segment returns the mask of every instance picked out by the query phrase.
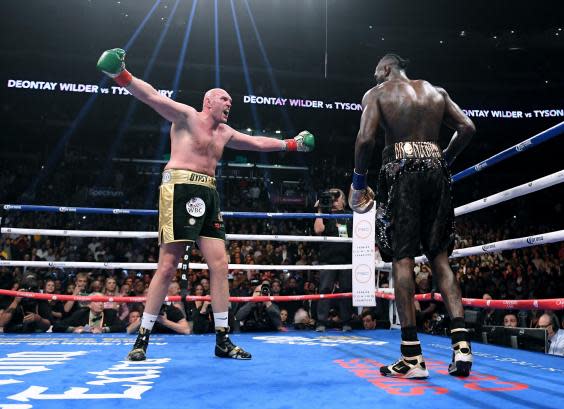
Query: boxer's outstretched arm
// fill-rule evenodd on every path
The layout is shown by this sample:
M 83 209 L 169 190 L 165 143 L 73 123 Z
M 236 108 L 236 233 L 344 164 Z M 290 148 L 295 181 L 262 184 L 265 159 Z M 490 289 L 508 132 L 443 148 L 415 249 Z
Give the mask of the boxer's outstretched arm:
M 457 104 L 453 101 L 445 90 L 441 88 L 437 88 L 445 99 L 445 110 L 443 120 L 444 124 L 455 131 L 447 147 L 444 151 L 445 160 L 450 165 L 469 143 L 476 131 L 476 129 L 473 123 L 468 116 L 467 117 Z
M 176 102 L 169 98 L 158 93 L 151 85 L 140 79 L 133 77 L 131 73 L 126 69 L 125 62 L 126 51 L 122 49 L 114 48 L 103 52 L 97 63 L 97 68 L 110 77 L 119 85 L 125 88 L 138 99 L 148 105 L 160 114 L 164 118 L 171 122 L 176 123 L 181 122 L 186 120 L 188 116 L 196 112 L 195 109 L 187 105 Z
M 195 109 L 185 104 L 179 103 L 157 92 L 155 88 L 143 80 L 133 77 L 126 89 L 139 100 L 152 108 L 164 118 L 169 121 L 175 123 L 186 121 L 190 115 L 196 112 Z
M 226 146 L 233 149 L 240 150 L 261 151 L 265 152 L 276 151 L 284 151 L 286 145 L 284 141 L 279 139 L 262 136 L 251 136 L 237 131 L 230 128 L 232 135 Z
M 229 127 L 229 132 L 231 132 L 231 136 L 226 146 L 233 149 L 240 150 L 246 150 L 267 152 L 276 151 L 292 151 L 309 152 L 313 150 L 315 145 L 314 136 L 307 131 L 302 131 L 292 139 L 287 139 L 281 140 L 274 138 L 262 136 L 252 136 L 236 131 Z
M 380 119 L 380 113 L 376 90 L 370 90 L 364 95 L 362 103 L 363 107 L 359 131 L 357 137 L 355 145 L 355 172 L 362 175 L 366 173 L 370 161 L 372 157 L 378 127 Z

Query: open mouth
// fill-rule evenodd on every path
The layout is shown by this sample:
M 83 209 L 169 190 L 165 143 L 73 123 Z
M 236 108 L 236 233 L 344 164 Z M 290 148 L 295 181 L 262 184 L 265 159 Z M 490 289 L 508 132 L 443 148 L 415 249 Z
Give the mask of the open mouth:
M 223 111 L 223 113 L 227 118 L 229 115 L 230 110 L 228 109 L 227 109 Z

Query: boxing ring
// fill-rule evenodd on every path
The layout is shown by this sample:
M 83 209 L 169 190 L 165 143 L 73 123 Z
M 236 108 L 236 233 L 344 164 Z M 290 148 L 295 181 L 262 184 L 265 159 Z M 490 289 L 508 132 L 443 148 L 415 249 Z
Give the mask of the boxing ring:
M 353 331 L 345 333 L 335 330 L 322 333 L 291 330 L 287 332 L 235 334 L 235 341 L 254 355 L 251 361 L 220 359 L 213 357 L 214 335 L 153 335 L 146 362 L 129 362 L 124 360 L 135 339 L 134 335 L 116 334 L 0 334 L 0 407 L 13 409 L 69 407 L 96 408 L 101 405 L 118 405 L 122 408 L 155 407 L 220 408 L 337 408 L 348 406 L 361 409 L 382 406 L 404 408 L 477 408 L 503 406 L 510 408 L 554 408 L 564 404 L 564 358 L 545 354 L 478 343 L 473 343 L 474 363 L 470 378 L 458 378 L 448 375 L 447 368 L 451 358 L 450 338 L 419 334 L 430 377 L 424 380 L 387 378 L 380 375 L 378 367 L 396 360 L 399 352 L 399 333 L 391 330 Z M 475 211 L 564 182 L 564 169 L 552 174 L 458 207 L 454 212 L 457 216 Z M 463 257 L 564 241 L 564 229 L 454 250 L 452 257 Z M 134 263 L 0 260 L 1 267 L 122 269 L 155 270 L 156 263 Z M 157 232 L 63 230 L 1 227 L 2 234 L 113 238 L 157 238 Z M 561 134 L 564 130 L 563 122 L 453 176 L 455 182 Z M 83 214 L 156 215 L 154 210 L 18 205 L 3 205 L 4 211 L 36 211 Z M 463 305 L 503 309 L 510 308 L 564 310 L 564 298 L 539 300 L 491 300 L 463 299 Z M 308 241 L 351 242 L 347 238 L 276 235 L 251 235 L 227 234 L 227 240 Z M 59 295 L 18 292 L 17 296 L 48 299 L 87 301 L 141 302 L 144 297 L 118 297 Z M 251 270 L 310 270 L 351 269 L 351 265 L 310 266 L 230 264 L 229 269 Z M 322 298 L 352 297 L 350 293 L 341 294 L 250 297 L 231 297 L 231 302 L 318 300 Z M 244 218 L 314 218 L 320 215 L 308 213 L 289 214 L 281 213 L 224 212 L 223 217 Z M 394 300 L 390 289 L 377 289 L 377 297 Z M 431 293 L 417 296 L 421 300 L 440 299 L 440 295 Z M 390 271 L 390 264 L 377 263 L 377 270 Z M 190 263 L 192 269 L 207 269 L 206 264 Z M 0 289 L 0 295 L 15 296 L 16 292 Z M 210 299 L 205 297 L 186 296 L 187 300 Z M 181 297 L 166 297 L 171 302 Z
M 214 335 L 154 335 L 149 349 L 151 358 L 144 362 L 128 362 L 124 360 L 134 341 L 134 337 L 120 334 L 104 335 L 43 334 L 0 336 L 1 353 L 0 370 L 0 407 L 13 409 L 36 408 L 97 408 L 104 407 L 135 408 L 274 408 L 342 408 L 372 409 L 376 407 L 407 408 L 481 408 L 496 407 L 541 409 L 559 407 L 564 400 L 562 381 L 564 374 L 564 359 L 537 353 L 474 343 L 475 364 L 470 378 L 456 378 L 448 375 L 447 366 L 451 358 L 450 339 L 421 334 L 420 338 L 430 373 L 428 380 L 409 380 L 380 377 L 378 367 L 398 358 L 398 338 L 397 331 L 375 330 L 371 331 L 353 331 L 344 336 L 339 332 L 328 332 L 323 335 L 307 331 L 281 333 L 238 334 L 235 338 L 239 344 L 253 353 L 252 361 L 222 360 L 213 356 Z

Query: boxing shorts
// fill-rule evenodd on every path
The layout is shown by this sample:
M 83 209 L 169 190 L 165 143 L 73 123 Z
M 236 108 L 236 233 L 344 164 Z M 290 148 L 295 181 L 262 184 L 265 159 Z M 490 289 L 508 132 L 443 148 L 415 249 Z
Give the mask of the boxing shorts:
M 413 258 L 424 253 L 430 260 L 445 250 L 450 256 L 454 246 L 454 215 L 451 180 L 451 176 L 441 150 L 436 144 L 429 142 L 400 142 L 385 147 L 382 156 L 382 166 L 379 173 L 376 200 L 376 240 L 384 261 L 400 260 L 407 257 Z
M 216 181 L 214 177 L 186 170 L 168 169 L 162 173 L 162 182 L 159 189 L 159 219 L 158 240 L 159 244 L 175 242 L 195 241 L 198 237 L 202 237 L 225 240 L 225 229 L 219 206 L 219 197 L 216 187 Z

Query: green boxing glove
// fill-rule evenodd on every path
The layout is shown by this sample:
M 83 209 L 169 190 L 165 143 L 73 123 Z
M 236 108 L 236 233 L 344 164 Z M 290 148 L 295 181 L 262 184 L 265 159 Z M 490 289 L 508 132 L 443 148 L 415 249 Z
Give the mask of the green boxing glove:
M 97 62 L 97 68 L 104 73 L 114 79 L 117 84 L 123 87 L 127 87 L 132 80 L 132 74 L 125 69 L 125 62 L 124 62 L 126 53 L 123 49 L 115 48 L 116 49 L 105 50 Z
M 309 152 L 313 150 L 315 146 L 315 140 L 314 135 L 307 131 L 302 131 L 296 136 L 292 139 L 284 139 L 285 145 L 285 150 L 290 151 Z

